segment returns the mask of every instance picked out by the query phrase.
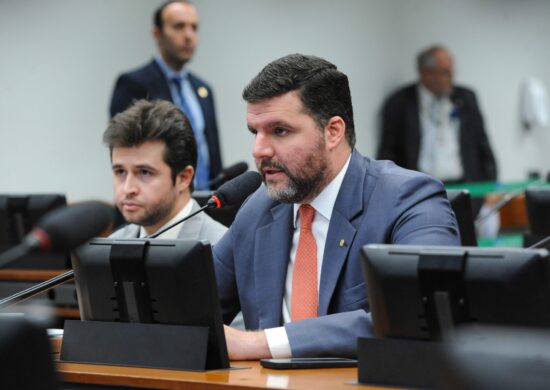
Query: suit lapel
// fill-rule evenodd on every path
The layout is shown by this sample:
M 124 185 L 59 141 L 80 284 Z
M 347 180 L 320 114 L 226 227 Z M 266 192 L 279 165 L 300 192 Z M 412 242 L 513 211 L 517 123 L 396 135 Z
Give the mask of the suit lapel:
M 352 222 L 355 217 L 363 211 L 363 191 L 367 161 L 354 151 L 335 204 L 332 214 L 326 241 L 321 275 L 318 315 L 328 315 L 328 308 L 341 272 L 356 234 L 356 228 Z
M 194 76 L 189 72 L 188 79 L 190 84 L 192 88 L 192 90 L 196 97 L 200 105 L 201 109 L 204 114 L 206 121 L 207 114 L 210 108 L 206 101 L 206 96 L 207 97 L 209 92 L 204 86 L 199 84 Z M 199 94 L 199 89 L 201 89 L 202 94 Z
M 161 69 L 154 59 L 150 65 L 152 70 L 153 70 L 152 75 L 153 76 L 149 87 L 152 90 L 148 99 L 153 99 L 151 98 L 166 100 L 173 102 L 173 99 L 169 87 L 169 83 Z
M 258 299 L 259 325 L 260 329 L 278 326 L 282 325 L 282 305 L 285 288 L 286 273 L 288 265 L 290 249 L 290 238 L 292 234 L 292 204 L 279 204 L 271 209 L 273 220 L 256 231 L 255 240 L 256 244 L 254 254 L 255 280 L 256 292 Z

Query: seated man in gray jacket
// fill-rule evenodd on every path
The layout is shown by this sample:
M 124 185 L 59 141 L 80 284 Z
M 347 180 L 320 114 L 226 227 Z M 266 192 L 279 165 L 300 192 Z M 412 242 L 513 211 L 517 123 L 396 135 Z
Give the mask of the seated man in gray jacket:
M 193 189 L 193 179 L 197 162 L 197 147 L 192 128 L 184 114 L 172 103 L 165 101 L 150 101 L 140 100 L 126 110 L 118 114 L 112 119 L 103 136 L 103 140 L 110 150 L 115 199 L 116 205 L 126 220 L 130 224 L 112 234 L 112 238 L 134 238 L 151 236 L 199 209 L 199 204 L 190 196 Z M 199 213 L 188 220 L 160 234 L 157 238 L 170 239 L 205 239 L 214 245 L 223 235 L 227 228 L 214 220 L 205 213 Z

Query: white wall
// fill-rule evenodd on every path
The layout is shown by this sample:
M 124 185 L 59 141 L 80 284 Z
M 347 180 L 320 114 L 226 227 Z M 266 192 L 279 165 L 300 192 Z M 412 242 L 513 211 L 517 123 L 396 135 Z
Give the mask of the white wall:
M 236 0 L 232 1 L 196 0 L 201 17 L 201 45 L 190 67 L 214 86 L 224 159 L 227 165 L 244 159 L 252 164 L 250 153 L 252 142 L 245 125 L 245 106 L 240 96 L 243 87 L 269 61 L 292 52 L 315 54 L 331 60 L 351 78 L 359 151 L 372 155 L 376 150 L 379 108 L 384 98 L 394 88 L 415 78 L 414 57 L 419 49 L 437 41 L 448 45 L 455 55 L 458 81 L 472 87 L 477 91 L 499 166 L 501 180 L 522 180 L 532 168 L 547 173 L 550 165 L 550 129 L 525 132 L 519 127 L 518 108 L 519 83 L 527 76 L 538 76 L 550 87 L 550 22 L 550 2 L 543 0 L 415 0 L 351 0 L 336 2 L 329 0 Z M 119 73 L 149 61 L 155 49 L 150 33 L 152 11 L 162 1 L 142 0 L 0 0 L 0 162 L 3 169 L 0 175 L 0 192 L 65 192 L 71 201 L 91 198 L 112 199 L 108 153 L 100 141 L 108 119 L 107 110 L 114 80 Z

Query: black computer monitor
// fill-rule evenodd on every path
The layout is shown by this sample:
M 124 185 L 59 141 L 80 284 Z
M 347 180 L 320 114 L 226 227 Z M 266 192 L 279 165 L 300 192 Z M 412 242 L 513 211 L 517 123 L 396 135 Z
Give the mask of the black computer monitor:
M 22 239 L 26 236 L 43 216 L 47 213 L 59 207 L 66 205 L 66 199 L 64 195 L 60 194 L 30 194 L 12 195 L 4 194 L 0 196 L 0 253 L 20 243 Z M 52 253 L 48 254 L 30 254 L 19 260 L 9 265 L 8 268 L 39 269 L 64 269 L 70 267 L 70 258 L 68 253 Z
M 530 187 L 525 190 L 525 200 L 530 231 L 532 234 L 542 236 L 550 236 L 550 187 Z
M 477 241 L 474 222 L 471 197 L 468 190 L 447 190 L 447 196 L 456 217 L 461 237 L 461 246 L 477 246 Z
M 453 247 L 388 245 L 367 245 L 362 248 L 364 270 L 375 333 L 378 337 L 439 340 L 444 332 L 461 323 L 474 323 L 550 327 L 550 264 L 549 251 L 542 249 Z
M 129 239 L 117 239 L 99 238 L 92 240 L 77 250 L 73 259 L 73 267 L 81 316 L 82 321 L 97 321 L 174 324 L 192 326 L 208 327 L 209 331 L 206 369 L 229 367 L 229 363 L 218 296 L 210 243 L 193 240 Z

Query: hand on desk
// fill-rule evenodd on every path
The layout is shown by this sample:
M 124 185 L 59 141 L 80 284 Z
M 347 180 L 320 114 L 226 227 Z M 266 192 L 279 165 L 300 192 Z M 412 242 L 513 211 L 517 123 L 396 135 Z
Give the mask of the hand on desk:
M 264 331 L 243 331 L 232 328 L 228 326 L 224 325 L 224 329 L 227 347 L 230 360 L 257 360 L 263 358 L 272 358 Z

